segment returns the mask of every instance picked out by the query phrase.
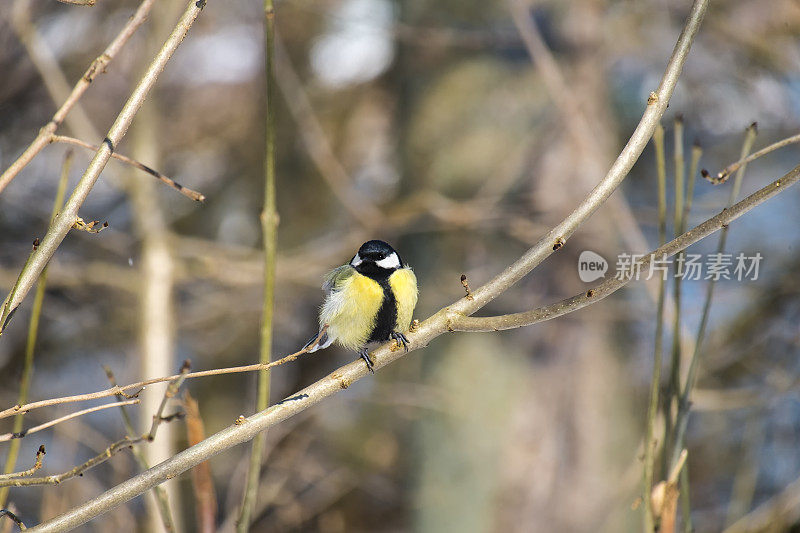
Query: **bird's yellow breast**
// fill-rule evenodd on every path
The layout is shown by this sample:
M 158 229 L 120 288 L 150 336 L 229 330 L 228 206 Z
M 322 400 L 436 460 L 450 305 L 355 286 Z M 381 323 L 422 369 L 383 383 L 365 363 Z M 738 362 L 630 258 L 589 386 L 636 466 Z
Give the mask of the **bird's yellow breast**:
M 376 318 L 384 297 L 383 290 L 379 283 L 366 276 L 354 272 L 349 276 L 339 282 L 323 305 L 320 315 L 320 325 L 328 324 L 328 334 L 346 348 L 356 350 L 363 346 L 366 342 L 375 325 Z
M 395 330 L 403 332 L 408 330 L 418 298 L 418 290 L 416 276 L 410 268 L 406 267 L 397 270 L 391 274 L 388 281 L 391 289 L 395 296 L 397 307 L 397 324 Z

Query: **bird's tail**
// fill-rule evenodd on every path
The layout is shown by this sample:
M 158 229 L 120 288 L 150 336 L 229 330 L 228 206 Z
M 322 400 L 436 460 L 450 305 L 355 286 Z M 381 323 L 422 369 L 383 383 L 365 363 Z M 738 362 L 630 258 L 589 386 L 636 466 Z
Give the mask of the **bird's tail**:
M 322 333 L 323 334 L 318 333 L 311 338 L 304 346 L 301 350 L 306 350 L 306 353 L 311 353 L 316 351 L 322 349 L 326 348 L 331 345 L 334 339 L 328 335 L 327 331 Z

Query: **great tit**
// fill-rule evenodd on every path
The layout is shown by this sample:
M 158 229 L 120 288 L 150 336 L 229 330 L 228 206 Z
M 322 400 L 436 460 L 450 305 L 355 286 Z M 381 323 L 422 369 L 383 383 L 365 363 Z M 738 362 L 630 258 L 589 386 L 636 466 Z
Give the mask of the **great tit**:
M 418 297 L 417 279 L 411 268 L 404 264 L 399 255 L 389 244 L 380 240 L 370 240 L 362 245 L 349 263 L 336 268 L 326 275 L 322 287 L 326 294 L 319 315 L 320 332 L 303 347 L 310 353 L 325 348 L 336 342 L 346 348 L 357 351 L 366 363 L 369 370 L 374 373 L 373 363 L 368 354 L 368 348 L 376 344 L 394 339 L 408 351 L 408 341 L 403 332 L 408 330 Z

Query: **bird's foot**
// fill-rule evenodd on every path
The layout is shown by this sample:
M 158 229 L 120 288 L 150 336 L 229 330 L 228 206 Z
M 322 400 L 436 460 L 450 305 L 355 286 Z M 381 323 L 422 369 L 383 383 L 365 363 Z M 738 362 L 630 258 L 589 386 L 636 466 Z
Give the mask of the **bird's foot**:
M 369 355 L 368 350 L 364 349 L 363 349 L 358 352 L 360 356 L 365 362 L 369 371 L 374 374 L 374 370 L 373 363 Z
M 409 350 L 409 342 L 406 336 L 402 332 L 394 331 L 390 335 L 390 339 L 393 339 L 396 343 L 397 348 L 402 346 L 407 353 Z

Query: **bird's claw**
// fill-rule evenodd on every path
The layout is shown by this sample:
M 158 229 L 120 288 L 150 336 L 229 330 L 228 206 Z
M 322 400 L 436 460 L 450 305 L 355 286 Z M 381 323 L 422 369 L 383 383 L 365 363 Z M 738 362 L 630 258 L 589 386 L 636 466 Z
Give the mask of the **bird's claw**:
M 365 362 L 369 371 L 374 374 L 374 371 L 373 362 L 370 357 L 368 351 L 365 349 L 359 351 L 360 356 Z
M 406 336 L 402 332 L 394 331 L 390 335 L 391 339 L 395 340 L 398 348 L 402 346 L 407 353 L 409 350 L 409 342 Z

